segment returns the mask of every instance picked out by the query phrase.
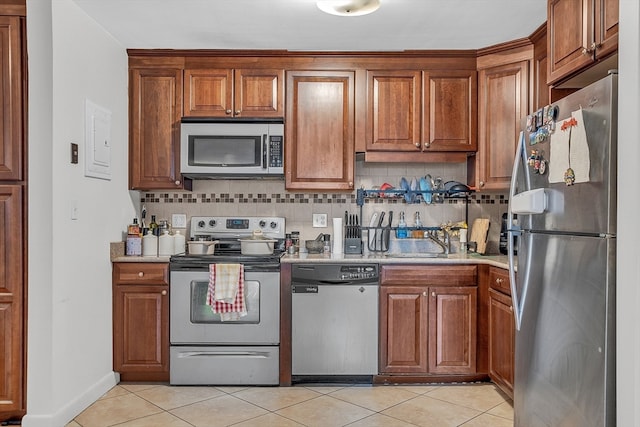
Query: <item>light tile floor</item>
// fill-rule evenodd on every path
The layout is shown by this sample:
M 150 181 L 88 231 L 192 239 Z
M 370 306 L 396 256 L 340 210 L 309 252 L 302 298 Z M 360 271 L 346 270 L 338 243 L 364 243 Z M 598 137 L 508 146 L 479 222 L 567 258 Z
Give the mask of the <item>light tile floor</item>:
M 99 427 L 114 426 L 137 427 L 189 427 L 193 426 L 284 427 L 294 426 L 321 427 L 400 427 L 413 426 L 436 427 L 458 426 L 473 427 L 513 427 L 512 401 L 490 383 L 446 385 L 358 386 L 231 387 L 217 387 L 175 386 L 148 384 L 120 383 L 74 419 L 66 427 Z

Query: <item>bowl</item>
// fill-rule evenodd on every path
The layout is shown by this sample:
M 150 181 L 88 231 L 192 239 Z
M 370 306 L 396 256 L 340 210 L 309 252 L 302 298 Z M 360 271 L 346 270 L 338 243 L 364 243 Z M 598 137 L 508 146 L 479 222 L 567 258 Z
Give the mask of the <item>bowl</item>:
M 241 255 L 269 255 L 273 254 L 275 242 L 276 244 L 277 240 L 273 239 L 255 239 L 252 238 L 248 239 L 239 239 L 241 246 Z
M 306 240 L 305 242 L 305 246 L 307 250 L 308 253 L 313 254 L 323 253 L 324 251 L 324 241 L 322 240 Z
M 188 253 L 196 255 L 214 255 L 215 245 L 220 242 L 216 240 L 212 241 L 187 241 L 188 247 Z

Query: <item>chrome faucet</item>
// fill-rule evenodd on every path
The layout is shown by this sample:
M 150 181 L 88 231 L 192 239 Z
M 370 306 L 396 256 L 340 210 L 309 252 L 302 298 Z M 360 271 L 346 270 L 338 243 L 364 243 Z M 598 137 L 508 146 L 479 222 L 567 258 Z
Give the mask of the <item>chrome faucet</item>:
M 444 241 L 438 237 L 438 231 L 434 230 L 431 230 L 426 233 L 425 232 L 425 236 L 441 247 L 445 255 L 449 255 L 450 251 L 450 239 L 449 234 L 446 229 L 442 229 L 444 237 Z

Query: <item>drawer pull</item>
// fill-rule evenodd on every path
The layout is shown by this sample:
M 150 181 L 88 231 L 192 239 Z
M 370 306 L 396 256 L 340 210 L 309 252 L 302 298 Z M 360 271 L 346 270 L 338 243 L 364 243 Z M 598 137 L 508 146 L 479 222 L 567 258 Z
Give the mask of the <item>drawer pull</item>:
M 504 280 L 501 278 L 496 278 L 496 283 L 500 285 L 502 284 Z
M 166 296 L 167 295 L 167 291 L 166 290 L 162 290 L 164 291 L 161 291 L 161 295 Z
M 138 277 L 142 278 L 144 276 L 144 272 L 140 271 L 138 274 Z

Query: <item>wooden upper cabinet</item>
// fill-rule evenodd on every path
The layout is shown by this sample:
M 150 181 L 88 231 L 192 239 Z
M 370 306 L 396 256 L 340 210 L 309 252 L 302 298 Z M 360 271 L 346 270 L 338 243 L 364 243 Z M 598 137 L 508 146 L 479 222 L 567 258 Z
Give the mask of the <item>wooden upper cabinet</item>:
M 618 15 L 619 0 L 548 0 L 548 19 L 547 24 L 549 61 L 548 62 L 548 83 L 554 83 L 583 69 L 600 59 L 616 51 L 618 46 Z
M 0 58 L 2 62 L 0 69 L 0 96 L 2 100 L 2 130 L 0 134 L 0 180 L 23 180 L 23 151 L 24 147 L 23 134 L 23 112 L 22 61 L 22 48 L 20 22 L 20 16 L 0 16 Z
M 520 60 L 515 62 L 486 68 L 479 71 L 479 89 L 478 100 L 479 122 L 479 140 L 476 164 L 475 185 L 480 190 L 505 190 L 509 188 L 516 146 L 523 119 L 528 114 L 529 106 L 529 76 L 530 60 Z
M 288 190 L 336 190 L 351 191 L 354 187 L 354 172 L 355 162 L 354 139 L 355 126 L 354 121 L 354 87 L 355 73 L 347 71 L 289 71 L 287 75 L 287 94 L 285 126 L 285 185 Z
M 179 148 L 180 140 L 180 122 L 182 114 L 182 70 L 171 68 L 151 68 L 147 69 L 131 69 L 130 74 L 130 135 L 129 184 L 131 189 L 179 189 L 184 187 L 180 174 Z
M 21 185 L 0 185 L 0 233 L 3 237 L 4 244 L 0 246 L 0 338 L 2 353 L 0 359 L 0 419 L 6 419 L 12 416 L 19 416 L 25 405 L 24 398 L 23 380 L 26 373 L 24 346 L 26 338 L 24 314 L 25 298 L 24 292 L 23 259 L 24 243 L 22 229 L 23 210 L 22 189 Z
M 367 78 L 368 92 L 367 111 L 366 150 L 403 151 L 410 151 L 415 152 L 421 150 L 421 71 L 367 71 Z
M 434 151 L 476 151 L 477 147 L 477 75 L 476 71 L 451 71 L 424 72 L 424 93 L 423 136 L 423 150 Z
M 284 69 L 186 69 L 184 73 L 184 116 L 217 117 L 284 117 Z
M 477 116 L 476 112 L 477 98 L 477 77 L 475 71 L 446 70 L 446 71 L 394 70 L 390 71 L 367 71 L 368 94 L 366 138 L 366 149 L 373 151 L 417 152 L 440 151 L 475 151 L 477 147 L 476 136 Z

